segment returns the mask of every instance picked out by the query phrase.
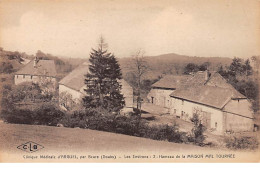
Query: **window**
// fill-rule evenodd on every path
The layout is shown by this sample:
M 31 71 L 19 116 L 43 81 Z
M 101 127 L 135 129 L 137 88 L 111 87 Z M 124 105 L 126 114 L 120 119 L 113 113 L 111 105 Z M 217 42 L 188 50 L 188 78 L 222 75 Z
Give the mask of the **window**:
M 18 78 L 18 74 L 16 77 Z
M 23 75 L 23 78 L 25 78 L 25 75 Z
M 154 102 L 154 97 L 151 97 L 151 101 L 153 105 Z
M 184 105 L 184 100 L 182 100 L 182 105 Z
M 217 122 L 215 122 L 215 128 L 217 128 Z
M 31 74 L 31 80 L 33 76 Z

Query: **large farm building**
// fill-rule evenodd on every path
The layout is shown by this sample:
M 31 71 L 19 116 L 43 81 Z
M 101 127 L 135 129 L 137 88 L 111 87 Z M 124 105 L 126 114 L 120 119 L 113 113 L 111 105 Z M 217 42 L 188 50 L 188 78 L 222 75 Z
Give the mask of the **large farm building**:
M 169 109 L 170 114 L 189 122 L 194 113 L 198 113 L 202 122 L 207 128 L 212 130 L 219 134 L 230 131 L 230 132 L 251 131 L 253 130 L 253 112 L 251 109 L 251 104 L 249 100 L 235 89 L 232 85 L 228 84 L 224 78 L 218 72 L 200 71 L 193 75 L 177 76 L 166 76 L 152 86 L 151 90 L 147 97 L 150 103 Z

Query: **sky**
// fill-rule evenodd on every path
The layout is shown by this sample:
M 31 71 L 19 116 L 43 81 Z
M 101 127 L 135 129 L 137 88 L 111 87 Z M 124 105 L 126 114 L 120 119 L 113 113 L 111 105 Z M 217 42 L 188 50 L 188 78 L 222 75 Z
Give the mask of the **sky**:
M 210 57 L 240 57 L 245 58 L 260 54 L 260 0 L 83 0 L 7 0 L 0 0 L 0 46 L 6 50 L 24 52 L 28 54 L 35 54 L 39 49 L 43 52 L 59 56 L 77 58 L 87 58 L 92 48 L 97 48 L 98 39 L 102 35 L 108 44 L 108 49 L 118 57 L 128 57 L 140 50 L 145 51 L 145 55 L 150 56 L 171 53 L 193 56 Z

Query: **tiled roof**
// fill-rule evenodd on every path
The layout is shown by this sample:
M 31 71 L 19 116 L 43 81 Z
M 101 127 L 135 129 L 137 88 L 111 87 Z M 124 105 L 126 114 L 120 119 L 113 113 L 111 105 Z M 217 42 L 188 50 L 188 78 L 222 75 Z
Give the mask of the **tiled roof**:
M 179 87 L 180 87 L 180 85 L 184 84 L 190 76 L 188 75 L 167 75 L 165 76 L 157 82 L 152 85 L 152 87 L 164 88 L 175 89 Z
M 226 104 L 228 100 L 233 99 L 245 99 L 246 97 L 244 96 L 235 89 L 232 85 L 228 84 L 224 78 L 222 76 L 215 72 L 211 72 L 211 74 L 207 80 L 206 77 L 206 71 L 204 72 L 198 72 L 193 76 L 190 78 L 182 85 L 173 92 L 170 96 L 179 98 L 210 106 L 221 109 Z
M 80 65 L 71 72 L 60 81 L 59 84 L 62 84 L 75 90 L 80 91 L 81 88 L 84 87 L 85 83 L 85 76 L 88 72 L 89 71 L 88 66 L 89 65 Z
M 204 86 L 193 87 L 181 89 L 178 89 L 171 94 L 170 96 L 175 97 L 182 99 L 188 100 L 194 102 L 199 103 L 210 106 L 220 109 L 222 109 L 229 100 L 234 97 L 237 97 L 235 92 L 227 88 L 213 87 L 214 86 L 202 85 Z
M 56 77 L 57 74 L 54 61 L 52 60 L 39 60 L 36 67 L 34 67 L 34 60 L 32 60 L 21 69 L 17 72 L 15 73 L 17 74 L 30 75 L 45 76 L 49 76 Z

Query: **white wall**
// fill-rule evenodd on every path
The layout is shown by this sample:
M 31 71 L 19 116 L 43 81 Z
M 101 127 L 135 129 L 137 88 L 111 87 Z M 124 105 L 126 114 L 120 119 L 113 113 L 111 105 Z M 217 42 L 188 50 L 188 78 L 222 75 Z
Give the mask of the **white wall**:
M 66 92 L 71 95 L 73 100 L 78 101 L 83 97 L 83 94 L 80 92 L 76 90 L 70 88 L 61 84 L 59 86 L 59 94 L 64 93 L 62 92 Z
M 150 89 L 152 90 L 148 93 L 147 98 L 150 103 L 152 103 L 152 96 L 153 98 L 153 104 L 164 107 L 170 108 L 171 106 L 171 99 L 170 95 L 174 90 L 157 89 Z
M 17 85 L 24 82 L 31 82 L 38 83 L 39 79 L 39 77 L 38 76 L 24 75 L 15 75 L 14 79 L 15 83 L 15 85 Z
M 253 119 L 251 118 L 244 117 L 240 115 L 236 114 L 233 114 L 229 112 L 224 112 L 219 109 L 187 101 L 171 97 L 171 104 L 170 113 L 173 115 L 178 116 L 184 120 L 189 121 L 193 114 L 196 111 L 200 113 L 202 118 L 206 116 L 210 117 L 210 124 L 206 127 L 209 129 L 214 129 L 216 130 L 216 134 L 221 134 L 226 131 L 232 131 L 236 132 L 245 131 L 252 131 L 253 129 Z M 252 112 L 248 109 L 250 105 L 247 100 L 239 101 L 241 102 L 231 100 L 227 105 L 229 110 L 242 114 L 253 117 L 252 116 Z
M 42 78 L 48 78 L 46 79 L 53 81 L 51 82 L 56 83 L 56 78 L 52 77 L 44 77 L 46 76 L 42 77 L 40 76 L 26 75 L 15 75 L 14 78 L 15 85 L 16 85 L 20 84 L 24 82 L 28 82 L 39 83 L 41 79 Z
M 190 119 L 193 115 L 193 113 L 197 112 L 200 114 L 201 118 L 202 119 L 208 117 L 210 117 L 210 122 L 208 122 L 208 127 L 206 128 L 215 129 L 220 135 L 223 131 L 223 113 L 221 110 L 198 104 L 191 102 L 175 98 L 171 97 L 171 104 L 170 113 L 173 115 L 178 116 L 184 120 L 186 121 L 190 121 Z
M 242 131 L 253 131 L 253 128 L 254 124 L 253 119 L 247 118 L 233 114 L 229 113 L 226 113 L 225 119 L 226 123 L 226 127 L 225 125 L 227 131 L 239 132 Z

